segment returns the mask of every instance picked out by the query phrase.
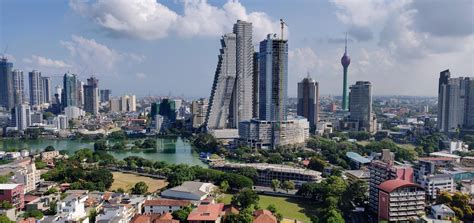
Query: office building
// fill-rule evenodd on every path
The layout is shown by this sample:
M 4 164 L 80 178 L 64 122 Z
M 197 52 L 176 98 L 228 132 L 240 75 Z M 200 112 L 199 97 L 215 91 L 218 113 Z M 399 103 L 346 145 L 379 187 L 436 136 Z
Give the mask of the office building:
M 380 184 L 379 191 L 378 221 L 397 222 L 409 222 L 409 220 L 415 219 L 425 214 L 424 210 L 426 205 L 425 200 L 425 192 L 421 186 L 405 180 L 399 179 L 391 179 L 393 180 L 388 180 Z
M 275 35 L 268 34 L 266 39 L 260 42 L 259 65 L 259 119 L 269 121 L 284 121 L 287 117 L 287 94 L 288 72 L 288 44 L 287 40 L 277 39 Z
M 233 124 L 229 122 L 229 121 L 233 107 L 231 104 L 234 92 L 234 88 L 236 77 L 236 35 L 231 33 L 221 37 L 221 49 L 218 57 L 218 61 L 210 96 L 208 109 L 205 124 L 206 129 L 223 129 L 231 127 Z
M 76 86 L 77 94 L 76 92 L 77 102 L 77 106 L 83 108 L 84 104 L 84 82 L 81 81 L 77 79 Z
M 19 131 L 26 130 L 31 124 L 31 110 L 29 105 L 25 104 L 20 104 L 22 105 L 16 105 L 12 111 L 12 122 Z
M 248 146 L 256 148 L 275 148 L 280 145 L 300 144 L 304 144 L 309 137 L 309 123 L 304 117 L 297 117 L 283 121 L 271 121 L 255 119 L 241 122 L 238 129 L 241 142 Z
M 350 64 L 351 60 L 347 53 L 347 36 L 346 34 L 345 45 L 345 49 L 343 57 L 341 59 L 341 63 L 343 67 L 343 84 L 342 103 L 342 110 L 347 112 L 349 104 L 349 99 L 347 94 L 348 88 L 347 81 L 348 83 L 348 68 Z
M 23 71 L 21 70 L 16 69 L 12 71 L 13 79 L 13 83 L 14 101 L 14 105 L 24 104 L 25 100 L 24 79 Z
M 357 81 L 356 84 L 350 87 L 349 100 L 349 110 L 350 114 L 349 119 L 347 123 L 350 123 L 352 129 L 359 131 L 367 131 L 371 133 L 376 133 L 376 122 L 375 115 L 372 109 L 372 86 L 370 82 L 366 81 Z
M 57 93 L 59 101 L 61 101 L 62 91 L 63 88 L 59 85 L 58 84 L 55 88 L 55 96 Z
M 113 98 L 109 100 L 109 108 L 110 112 L 121 112 L 121 99 L 117 98 Z
M 42 79 L 41 72 L 37 71 L 38 70 L 34 70 L 30 72 L 29 73 L 29 96 L 30 104 L 31 106 L 35 106 L 43 104 L 44 95 L 43 94 L 43 83 Z
M 125 95 L 121 97 L 121 112 L 136 112 L 136 96 L 134 95 Z
M 192 101 L 191 109 L 192 121 L 192 127 L 195 128 L 199 128 L 204 124 L 206 115 L 207 115 L 208 105 L 208 101 L 204 98 L 200 98 L 202 99 Z
M 474 78 L 466 77 L 451 78 L 450 70 L 445 70 L 440 73 L 438 88 L 438 104 L 437 127 L 440 132 L 449 133 L 454 133 L 459 129 L 474 129 Z
M 61 92 L 62 93 L 61 100 L 63 109 L 64 108 L 70 106 L 79 106 L 77 97 L 78 90 L 77 89 L 77 78 L 75 74 L 73 74 L 65 73 L 63 79 L 63 88 Z
M 112 92 L 110 89 L 101 89 L 100 92 L 100 101 L 101 103 L 108 102 L 110 99 Z
M 87 80 L 87 85 L 84 85 L 84 108 L 85 112 L 87 112 L 93 115 L 95 115 L 99 114 L 99 94 L 98 83 L 98 79 L 92 77 L 88 79 Z
M 305 183 L 313 182 L 317 182 L 322 179 L 321 172 L 316 171 L 302 168 L 285 165 L 281 165 L 264 163 L 239 163 L 219 162 L 211 164 L 211 168 L 221 170 L 227 172 L 235 173 L 244 168 L 253 168 L 257 170 L 257 180 L 256 184 L 259 185 L 270 186 L 273 179 L 277 179 L 282 182 L 287 181 L 293 181 L 298 187 Z
M 4 107 L 7 111 L 8 111 L 14 107 L 14 97 L 13 80 L 12 73 L 13 65 L 10 61 L 9 63 L 7 58 L 4 57 L 0 59 L 0 106 Z
M 399 179 L 408 181 L 413 183 L 413 170 L 411 167 L 394 165 L 394 154 L 389 151 L 391 150 L 383 149 L 381 160 L 373 160 L 369 166 L 370 177 L 369 184 L 369 210 L 375 213 L 378 213 L 379 201 L 379 185 L 388 180 Z
M 439 161 L 447 160 L 442 158 L 436 158 L 432 157 L 428 159 L 424 159 L 420 158 L 417 163 L 414 167 L 414 181 L 422 187 L 426 192 L 427 198 L 431 200 L 435 200 L 440 192 L 446 191 L 447 192 L 454 192 L 454 180 L 452 176 L 448 174 L 441 174 L 437 172 L 437 168 L 441 167 L 446 165 Z
M 52 83 L 51 82 L 51 78 L 49 77 L 42 77 L 43 93 L 43 102 L 46 103 L 51 103 L 52 99 L 52 92 L 51 87 Z
M 69 120 L 74 119 L 78 119 L 80 117 L 85 115 L 85 111 L 78 107 L 74 106 L 69 106 L 65 108 L 64 109 L 64 113 L 66 116 L 68 121 Z
M 298 94 L 297 115 L 307 118 L 311 129 L 315 130 L 319 119 L 319 84 L 308 76 L 298 83 Z
M 252 117 L 254 118 L 258 118 L 259 112 L 259 54 L 258 52 L 254 52 L 253 57 L 253 95 L 252 97 L 253 101 L 252 105 L 253 105 L 252 113 L 253 113 Z
M 236 128 L 239 122 L 252 119 L 253 113 L 253 76 L 254 48 L 252 42 L 252 23 L 240 20 L 239 20 L 234 25 L 233 29 L 236 39 L 236 52 L 235 56 L 236 62 L 235 61 L 236 69 L 236 77 L 233 97 L 232 100 L 232 109 L 230 119 L 231 127 Z

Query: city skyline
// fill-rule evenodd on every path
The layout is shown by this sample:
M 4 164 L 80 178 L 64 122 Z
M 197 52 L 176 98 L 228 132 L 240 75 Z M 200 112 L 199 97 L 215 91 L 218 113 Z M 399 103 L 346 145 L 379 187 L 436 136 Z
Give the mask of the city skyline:
M 201 2 L 139 1 L 129 1 L 131 11 L 140 10 L 140 6 L 151 6 L 142 12 L 144 16 L 151 16 L 149 20 L 139 21 L 129 14 L 120 13 L 124 2 L 119 1 L 112 7 L 101 1 L 86 2 L 72 1 L 21 2 L 5 1 L 0 4 L 2 12 L 2 31 L 0 49 L 7 54 L 15 68 L 28 72 L 35 69 L 47 77 L 53 76 L 53 87 L 59 83 L 62 75 L 68 71 L 78 74 L 78 78 L 83 80 L 92 75 L 103 81 L 103 88 L 111 89 L 119 95 L 133 91 L 137 96 L 152 95 L 167 95 L 191 97 L 208 97 L 215 69 L 215 57 L 219 47 L 216 43 L 221 35 L 228 32 L 238 18 L 254 23 L 253 47 L 269 33 L 278 33 L 278 19 L 283 17 L 289 25 L 289 74 L 288 93 L 291 98 L 296 96 L 297 82 L 308 74 L 321 84 L 321 95 L 341 96 L 342 69 L 339 60 L 344 51 L 344 33 L 348 32 L 350 49 L 352 61 L 348 86 L 359 80 L 368 80 L 374 84 L 374 95 L 418 95 L 437 96 L 436 78 L 440 70 L 450 69 L 455 76 L 469 76 L 474 73 L 473 29 L 472 14 L 465 10 L 471 8 L 473 3 L 469 1 L 457 1 L 452 4 L 446 4 L 440 1 L 429 5 L 422 2 L 398 1 L 377 2 L 367 1 L 356 5 L 348 1 L 299 1 L 292 4 L 263 4 L 250 1 L 230 2 L 213 1 Z M 456 12 L 456 18 L 443 19 L 438 27 L 426 23 L 442 10 Z M 43 16 L 20 17 L 20 10 L 31 15 L 47 10 L 53 12 Z M 121 27 L 104 18 L 108 14 L 127 26 Z M 216 22 L 199 26 L 198 15 L 203 15 L 207 20 Z M 173 66 L 178 60 L 187 66 Z M 33 30 L 39 35 L 25 35 Z M 180 27 L 181 31 L 169 27 Z M 154 31 L 149 27 L 156 27 L 158 31 Z M 33 44 L 39 41 L 43 44 Z

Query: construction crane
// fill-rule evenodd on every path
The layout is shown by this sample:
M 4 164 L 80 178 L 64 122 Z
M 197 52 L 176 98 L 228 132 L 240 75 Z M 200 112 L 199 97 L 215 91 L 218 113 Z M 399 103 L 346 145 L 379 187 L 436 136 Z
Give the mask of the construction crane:
M 4 50 L 2 55 L 2 59 L 7 59 L 6 55 L 8 48 L 8 44 L 7 44 Z
M 281 18 L 280 20 L 281 30 L 281 40 L 285 39 L 284 38 L 284 26 L 287 26 L 288 27 L 287 23 Z

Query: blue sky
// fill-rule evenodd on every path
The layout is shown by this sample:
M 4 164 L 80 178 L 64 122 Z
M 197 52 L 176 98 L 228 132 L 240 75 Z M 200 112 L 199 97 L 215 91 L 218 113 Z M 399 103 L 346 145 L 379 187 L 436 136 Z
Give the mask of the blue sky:
M 14 62 L 14 67 L 26 71 L 34 69 L 41 70 L 44 76 L 60 75 L 67 71 L 78 73 L 83 80 L 92 75 L 99 78 L 101 88 L 110 88 L 115 95 L 134 93 L 140 96 L 149 95 L 169 95 L 191 97 L 208 97 L 217 61 L 220 35 L 230 31 L 236 19 L 249 20 L 254 23 L 254 44 L 258 43 L 268 32 L 278 32 L 278 20 L 283 17 L 289 25 L 289 95 L 295 97 L 297 82 L 309 74 L 320 83 L 322 94 L 339 95 L 341 91 L 342 69 L 340 62 L 344 46 L 342 41 L 346 31 L 349 37 L 349 54 L 352 60 L 349 70 L 349 84 L 359 80 L 373 81 L 375 95 L 435 95 L 439 71 L 449 68 L 455 76 L 474 76 L 474 2 L 467 0 L 450 1 L 432 0 L 417 1 L 361 0 L 251 0 L 233 1 L 163 0 L 70 1 L 50 0 L 41 1 L 27 0 L 1 0 L 0 5 L 0 45 L 2 52 L 8 44 L 7 56 Z

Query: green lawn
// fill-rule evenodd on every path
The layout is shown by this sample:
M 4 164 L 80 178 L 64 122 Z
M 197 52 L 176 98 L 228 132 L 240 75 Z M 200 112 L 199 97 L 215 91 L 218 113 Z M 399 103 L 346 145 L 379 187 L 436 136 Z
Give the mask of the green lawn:
M 277 211 L 282 214 L 284 218 L 293 219 L 299 220 L 305 222 L 310 222 L 309 215 L 314 214 L 314 207 L 311 207 L 306 201 L 298 199 L 272 196 L 264 195 L 259 195 L 260 198 L 259 203 L 260 208 L 266 208 L 268 205 L 273 204 L 277 207 Z M 230 204 L 232 195 L 226 194 L 223 199 L 224 204 Z

